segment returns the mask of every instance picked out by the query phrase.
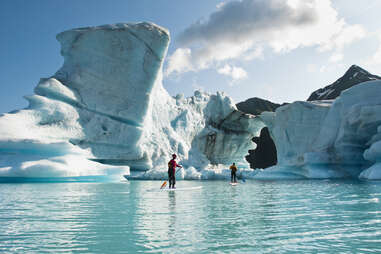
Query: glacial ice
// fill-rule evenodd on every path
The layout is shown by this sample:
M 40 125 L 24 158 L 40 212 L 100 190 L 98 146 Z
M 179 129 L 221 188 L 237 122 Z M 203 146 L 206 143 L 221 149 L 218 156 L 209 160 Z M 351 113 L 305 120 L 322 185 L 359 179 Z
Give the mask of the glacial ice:
M 260 117 L 268 126 L 277 148 L 278 164 L 269 171 L 259 173 L 256 177 L 259 178 L 263 175 L 279 174 L 283 172 L 292 172 L 301 178 L 339 178 L 350 177 L 374 180 L 381 179 L 380 163 L 381 157 L 380 133 L 381 129 L 381 103 L 380 99 L 381 89 L 381 81 L 368 81 L 346 90 L 335 101 L 297 102 L 278 108 L 275 113 L 265 112 Z
M 29 103 L 28 108 L 0 116 L 0 177 L 67 177 L 93 175 L 120 175 L 134 173 L 161 179 L 166 178 L 167 163 L 172 153 L 176 153 L 185 169 L 180 176 L 188 179 L 203 179 L 208 175 L 214 176 L 218 170 L 212 170 L 219 164 L 229 164 L 233 161 L 248 169 L 244 156 L 253 146 L 251 140 L 264 125 L 258 118 L 238 111 L 232 99 L 223 93 L 212 95 L 198 91 L 189 98 L 179 95 L 172 98 L 162 86 L 162 66 L 169 42 L 169 34 L 167 30 L 151 23 L 129 23 L 74 29 L 60 33 L 56 36 L 62 47 L 61 52 L 64 58 L 64 64 L 52 77 L 41 79 L 34 91 L 35 95 L 25 96 Z M 144 173 L 138 172 L 150 170 Z
M 167 163 L 173 153 L 178 154 L 178 159 L 183 168 L 178 171 L 177 179 L 230 179 L 228 165 L 235 161 L 239 168 L 238 177 L 244 179 L 286 179 L 358 177 L 362 179 L 381 179 L 381 81 L 371 81 L 362 83 L 342 92 L 335 100 L 304 102 L 296 102 L 280 107 L 274 112 L 264 112 L 258 117 L 238 111 L 233 100 L 221 91 L 214 94 L 196 91 L 193 96 L 186 98 L 180 94 L 172 98 L 163 87 L 162 67 L 170 39 L 169 31 L 154 24 L 146 22 L 98 26 L 70 30 L 59 34 L 57 38 L 61 45 L 64 64 L 52 77 L 41 79 L 34 91 L 34 95 L 24 97 L 30 102 L 28 108 L 1 115 L 0 120 L 0 181 L 5 178 L 66 179 L 80 179 L 97 176 L 120 180 L 123 174 L 136 179 L 167 179 Z M 258 135 L 264 126 L 268 127 L 277 149 L 278 164 L 268 169 L 250 169 L 245 157 L 249 149 L 255 148 L 252 138 Z

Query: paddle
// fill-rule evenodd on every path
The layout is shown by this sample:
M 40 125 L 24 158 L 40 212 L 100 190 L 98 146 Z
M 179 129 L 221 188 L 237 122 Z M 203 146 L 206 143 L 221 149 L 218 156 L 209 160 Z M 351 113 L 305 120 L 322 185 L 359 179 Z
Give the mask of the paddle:
M 160 188 L 161 189 L 162 189 L 167 185 L 167 181 L 164 181 Z

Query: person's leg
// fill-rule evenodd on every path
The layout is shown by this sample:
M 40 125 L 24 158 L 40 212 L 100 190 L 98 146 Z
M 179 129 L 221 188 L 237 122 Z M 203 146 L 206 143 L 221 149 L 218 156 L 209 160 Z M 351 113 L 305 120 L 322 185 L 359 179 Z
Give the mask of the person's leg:
M 233 182 L 233 176 L 234 174 L 232 170 L 231 175 L 231 182 Z
M 233 176 L 234 179 L 235 184 L 237 181 L 236 172 L 234 172 L 234 178 Z
M 173 188 L 175 188 L 176 181 L 175 176 L 175 174 L 173 174 L 172 187 Z
M 169 186 L 170 189 L 172 186 L 172 175 L 170 171 L 168 171 Z

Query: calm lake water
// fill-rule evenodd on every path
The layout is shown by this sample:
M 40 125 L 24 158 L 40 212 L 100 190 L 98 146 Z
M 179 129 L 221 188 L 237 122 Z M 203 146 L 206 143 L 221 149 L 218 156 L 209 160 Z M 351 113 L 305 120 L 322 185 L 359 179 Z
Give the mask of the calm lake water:
M 381 182 L 327 181 L 306 181 L 250 181 L 234 186 L 222 181 L 178 181 L 177 187 L 202 186 L 202 189 L 177 192 L 159 191 L 161 181 L 140 181 L 113 183 L 64 183 L 0 184 L 0 253 L 39 253 L 43 252 L 62 253 L 68 252 L 81 253 L 275 253 L 364 253 L 381 252 Z

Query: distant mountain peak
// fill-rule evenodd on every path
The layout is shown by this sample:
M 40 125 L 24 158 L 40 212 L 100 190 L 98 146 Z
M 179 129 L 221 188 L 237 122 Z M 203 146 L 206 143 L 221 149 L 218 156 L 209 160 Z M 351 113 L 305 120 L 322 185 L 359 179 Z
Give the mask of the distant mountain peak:
M 273 111 L 280 106 L 282 105 L 280 104 L 274 103 L 270 101 L 262 99 L 257 97 L 253 97 L 246 100 L 247 101 L 241 102 L 236 104 L 238 110 L 239 110 L 245 113 L 256 115 L 260 115 L 262 112 L 267 111 Z
M 334 99 L 339 96 L 341 92 L 351 87 L 366 81 L 381 79 L 381 77 L 374 75 L 357 65 L 352 65 L 345 73 L 344 75 L 333 83 L 323 88 L 317 90 L 313 92 L 307 100 L 307 101 L 324 100 Z

